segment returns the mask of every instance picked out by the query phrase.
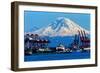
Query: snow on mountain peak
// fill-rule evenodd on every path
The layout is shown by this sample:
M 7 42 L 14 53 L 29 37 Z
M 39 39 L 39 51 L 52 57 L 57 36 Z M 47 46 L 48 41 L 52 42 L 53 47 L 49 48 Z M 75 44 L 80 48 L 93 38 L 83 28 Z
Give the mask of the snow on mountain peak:
M 89 34 L 89 31 L 83 28 L 70 19 L 68 18 L 62 17 L 58 17 L 54 22 L 49 24 L 47 27 L 41 28 L 38 30 L 37 30 L 34 32 L 32 33 L 39 34 L 41 36 L 72 36 L 79 33 L 77 32 L 80 31 L 85 31 L 86 34 Z

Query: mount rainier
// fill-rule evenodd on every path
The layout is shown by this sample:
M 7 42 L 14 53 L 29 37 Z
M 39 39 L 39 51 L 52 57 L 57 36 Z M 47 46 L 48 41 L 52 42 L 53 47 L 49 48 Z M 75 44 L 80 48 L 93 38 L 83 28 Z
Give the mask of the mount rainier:
M 79 31 L 85 31 L 86 35 L 87 34 L 91 33 L 87 30 L 83 28 L 73 21 L 71 19 L 63 17 L 58 17 L 55 21 L 51 23 L 47 26 L 36 30 L 30 33 L 37 34 L 39 34 L 41 36 L 72 36 L 79 33 L 77 32 Z

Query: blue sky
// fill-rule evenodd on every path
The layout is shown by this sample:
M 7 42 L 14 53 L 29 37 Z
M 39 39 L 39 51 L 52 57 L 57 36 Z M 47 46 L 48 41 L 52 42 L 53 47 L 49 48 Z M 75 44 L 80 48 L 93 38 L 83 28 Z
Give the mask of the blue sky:
M 59 17 L 64 17 L 68 18 L 72 20 L 78 24 L 82 27 L 88 30 L 90 30 L 90 14 L 85 14 L 81 13 L 83 14 L 77 13 L 71 13 L 57 12 L 45 12 L 31 11 L 24 11 L 24 31 L 26 32 L 30 32 L 36 30 L 33 28 L 40 28 L 48 26 L 48 24 L 52 23 L 53 22 Z

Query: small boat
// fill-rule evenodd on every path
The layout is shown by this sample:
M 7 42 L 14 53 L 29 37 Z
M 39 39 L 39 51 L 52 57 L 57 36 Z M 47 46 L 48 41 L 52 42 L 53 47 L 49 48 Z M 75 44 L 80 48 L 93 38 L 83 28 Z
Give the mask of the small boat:
M 65 47 L 61 44 L 60 45 L 56 47 L 56 52 L 65 52 L 66 51 Z

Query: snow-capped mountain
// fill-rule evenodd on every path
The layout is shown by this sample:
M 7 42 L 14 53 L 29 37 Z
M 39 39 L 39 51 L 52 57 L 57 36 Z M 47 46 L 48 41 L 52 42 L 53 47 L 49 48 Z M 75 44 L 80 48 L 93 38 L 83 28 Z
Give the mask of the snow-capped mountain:
M 85 31 L 86 34 L 89 34 L 89 31 L 83 28 L 77 24 L 73 21 L 67 18 L 63 17 L 60 17 L 55 20 L 57 21 L 55 21 L 47 26 L 48 27 L 41 28 L 31 33 L 35 34 L 39 34 L 41 36 L 72 36 L 79 33 L 77 32 L 80 31 Z

